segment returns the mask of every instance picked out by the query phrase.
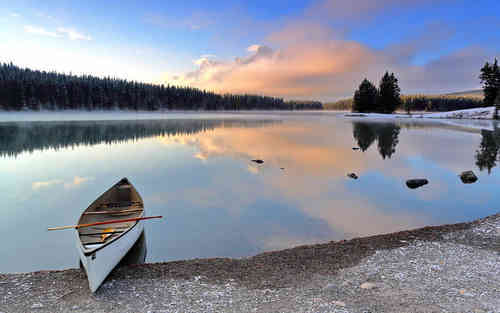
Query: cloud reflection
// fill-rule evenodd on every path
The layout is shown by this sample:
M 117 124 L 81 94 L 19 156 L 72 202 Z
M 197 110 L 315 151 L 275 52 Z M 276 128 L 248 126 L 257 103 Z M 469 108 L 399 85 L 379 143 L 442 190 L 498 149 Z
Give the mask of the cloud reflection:
M 42 181 L 36 181 L 32 183 L 32 189 L 36 191 L 42 189 L 57 185 L 63 185 L 64 189 L 69 189 L 77 187 L 82 184 L 86 182 L 90 181 L 94 179 L 93 177 L 84 177 L 76 176 L 72 179 L 68 181 L 67 181 L 60 179 L 53 179 Z
M 204 160 L 216 157 L 232 157 L 248 163 L 246 168 L 249 173 L 255 174 L 260 184 L 267 187 L 259 190 L 269 197 L 276 199 L 287 199 L 290 205 L 296 207 L 307 216 L 324 221 L 341 238 L 400 230 L 426 224 L 429 220 L 422 215 L 401 210 L 397 212 L 387 211 L 363 195 L 351 190 L 345 176 L 347 172 L 354 170 L 358 173 L 368 171 L 379 163 L 369 164 L 370 160 L 366 159 L 361 152 L 352 151 L 353 138 L 344 136 L 352 127 L 349 122 L 335 126 L 342 129 L 338 135 L 331 132 L 331 128 L 324 124 L 309 125 L 286 123 L 258 129 L 244 128 L 234 128 L 230 129 L 218 128 L 206 133 L 186 136 L 157 137 L 162 144 L 179 143 L 196 147 L 195 157 Z M 227 191 L 233 194 L 231 205 L 242 202 L 235 206 L 243 209 L 253 205 L 253 200 L 264 197 L 251 186 L 244 187 L 231 181 Z M 277 242 L 310 242 L 311 238 L 289 238 L 282 234 L 274 235 L 273 244 L 264 246 L 282 248 Z M 210 200 L 205 199 L 203 190 L 190 190 L 188 194 L 197 194 L 196 201 L 202 201 L 198 205 L 207 206 L 217 198 L 210 194 Z M 254 158 L 264 159 L 265 163 L 259 167 L 249 162 Z M 224 189 L 228 182 L 221 180 L 214 182 L 220 188 Z M 394 144 L 390 144 L 390 154 L 394 152 Z M 228 203 L 216 203 L 221 207 L 227 207 Z M 329 134 L 319 138 L 318 134 Z
M 32 189 L 35 190 L 40 190 L 38 189 L 46 188 L 51 186 L 56 185 L 63 183 L 63 181 L 59 179 L 50 179 L 52 180 L 41 181 L 37 181 L 32 183 Z

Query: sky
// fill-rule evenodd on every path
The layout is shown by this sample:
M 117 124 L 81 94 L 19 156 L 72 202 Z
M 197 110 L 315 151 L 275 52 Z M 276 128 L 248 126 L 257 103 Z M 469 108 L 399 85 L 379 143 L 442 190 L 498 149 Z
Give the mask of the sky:
M 354 0 L 350 1 L 332 0 L 219 1 L 78 1 L 58 0 L 36 1 L 17 0 L 0 2 L 0 62 L 12 62 L 23 67 L 69 73 L 116 77 L 153 83 L 189 86 L 222 93 L 248 93 L 282 97 L 286 99 L 308 99 L 329 101 L 352 96 L 354 90 L 365 77 L 377 84 L 385 71 L 395 72 L 403 94 L 425 93 L 434 94 L 468 90 L 480 88 L 479 70 L 484 63 L 500 56 L 500 2 L 496 0 Z

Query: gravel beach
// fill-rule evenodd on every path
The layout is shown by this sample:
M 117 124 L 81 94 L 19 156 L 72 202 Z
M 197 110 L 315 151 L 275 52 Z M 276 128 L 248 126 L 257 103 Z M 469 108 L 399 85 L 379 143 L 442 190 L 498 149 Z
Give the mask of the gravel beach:
M 426 227 L 414 230 L 307 246 L 266 253 L 243 259 L 215 258 L 127 266 L 116 269 L 96 293 L 90 293 L 84 272 L 77 269 L 16 274 L 0 274 L 0 313 L 27 312 L 263 312 L 500 312 L 500 213 L 469 223 Z

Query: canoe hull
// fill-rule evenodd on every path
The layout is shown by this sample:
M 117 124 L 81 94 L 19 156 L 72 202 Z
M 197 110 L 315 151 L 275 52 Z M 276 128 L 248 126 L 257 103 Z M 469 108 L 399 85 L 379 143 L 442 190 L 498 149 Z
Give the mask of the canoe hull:
M 116 240 L 105 246 L 105 248 L 97 250 L 88 256 L 84 252 L 85 250 L 80 240 L 76 240 L 80 259 L 86 272 L 89 283 L 89 286 L 92 292 L 96 291 L 109 274 L 127 253 L 137 241 L 144 229 L 143 223 L 139 221 L 130 229 Z M 77 239 L 79 239 L 78 231 L 76 233 Z

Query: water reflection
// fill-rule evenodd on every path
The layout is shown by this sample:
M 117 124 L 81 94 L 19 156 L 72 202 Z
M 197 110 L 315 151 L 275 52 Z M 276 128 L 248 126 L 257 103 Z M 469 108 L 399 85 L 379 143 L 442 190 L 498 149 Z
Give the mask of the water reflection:
M 183 119 L 181 120 L 147 120 L 125 121 L 88 121 L 54 122 L 17 122 L 0 123 L 0 156 L 16 156 L 21 153 L 50 149 L 56 150 L 69 147 L 90 146 L 103 143 L 112 144 L 156 136 L 168 136 L 181 134 L 190 135 L 220 127 L 255 127 L 280 122 L 276 120 L 204 119 Z
M 19 124 L 11 133 L 4 128 L 2 133 L 9 137 L 8 146 L 0 146 L 4 154 L 17 155 L 16 158 L 0 158 L 0 188 L 4 194 L 0 223 L 0 238 L 8 238 L 15 232 L 16 240 L 4 240 L 0 246 L 0 272 L 26 271 L 75 267 L 77 258 L 72 235 L 46 232 L 46 226 L 73 224 L 90 202 L 122 177 L 129 177 L 143 197 L 149 215 L 164 215 L 164 221 L 147 224 L 147 262 L 209 257 L 243 257 L 269 250 L 413 228 L 431 224 L 451 223 L 473 219 L 497 212 L 500 200 L 496 195 L 500 177 L 491 162 L 498 158 L 498 136 L 496 132 L 483 132 L 455 126 L 407 121 L 369 123 L 328 116 L 280 116 L 280 122 L 256 120 L 215 120 L 133 121 Z M 456 174 L 471 169 L 478 173 L 479 181 L 471 185 L 462 184 Z M 408 190 L 404 180 L 415 177 L 427 178 L 430 184 L 417 190 Z M 489 160 L 491 175 L 479 171 L 475 164 L 479 160 Z M 47 139 L 27 128 L 40 126 Z M 356 172 L 361 179 L 351 180 L 346 177 L 347 172 Z M 365 153 L 351 150 L 356 142 Z M 251 159 L 263 159 L 264 164 L 255 164 Z
M 487 169 L 488 173 L 491 174 L 491 170 L 497 165 L 497 159 L 498 153 L 500 149 L 500 129 L 495 127 L 494 131 L 485 130 L 481 130 L 482 139 L 478 150 L 476 150 L 476 164 L 481 171 Z
M 393 123 L 387 123 L 353 122 L 353 136 L 357 142 L 360 149 L 364 152 L 377 140 L 378 145 L 377 146 L 379 153 L 383 159 L 390 158 L 396 151 L 396 147 L 399 142 L 398 138 L 400 131 L 400 127 Z

